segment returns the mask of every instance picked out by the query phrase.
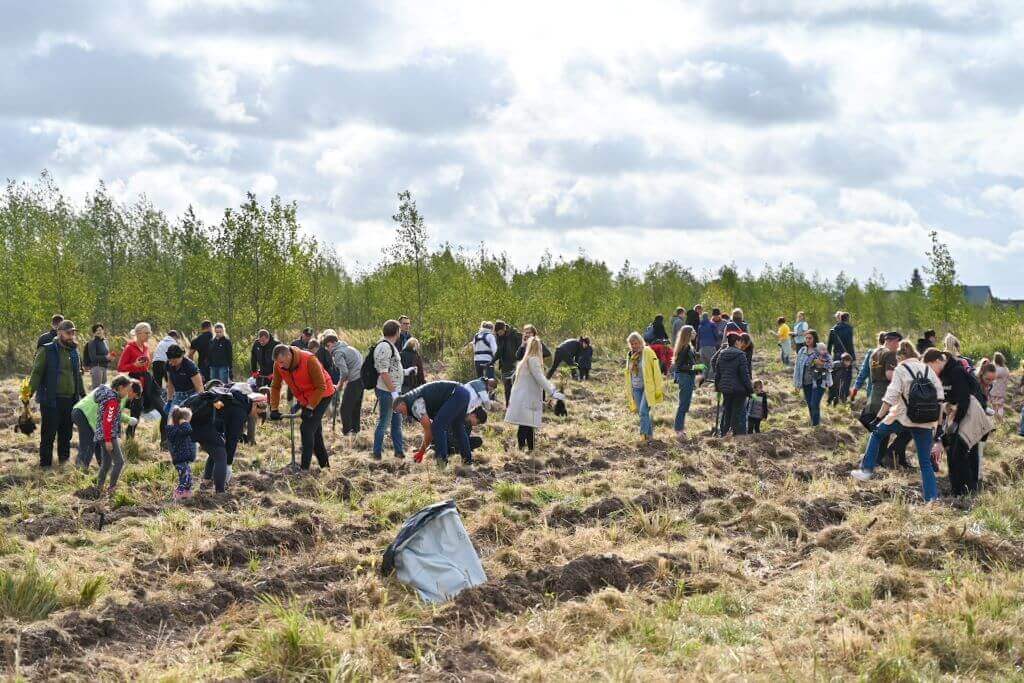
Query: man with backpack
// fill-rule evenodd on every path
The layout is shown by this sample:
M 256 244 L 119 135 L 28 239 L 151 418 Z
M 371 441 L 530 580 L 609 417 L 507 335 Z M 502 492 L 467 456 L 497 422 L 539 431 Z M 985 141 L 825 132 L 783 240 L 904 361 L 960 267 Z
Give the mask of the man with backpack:
M 494 334 L 494 324 L 489 321 L 485 321 L 480 324 L 480 329 L 473 338 L 472 345 L 474 364 L 477 378 L 485 377 L 494 379 L 494 364 L 497 353 L 497 341 Z
M 400 395 L 405 372 L 396 343 L 399 339 L 401 329 L 398 320 L 387 320 L 382 327 L 382 338 L 369 351 L 363 362 L 361 372 L 364 388 L 374 388 L 378 406 L 378 420 L 374 435 L 372 457 L 378 460 L 382 458 L 384 437 L 390 425 L 392 444 L 396 458 L 404 458 L 404 444 L 402 430 L 402 416 L 393 410 L 394 402 Z
M 874 469 L 881 454 L 883 445 L 891 434 L 901 434 L 909 430 L 917 449 L 924 501 L 928 502 L 938 498 L 936 478 L 931 459 L 934 430 L 940 418 L 944 391 L 940 376 L 947 363 L 947 357 L 936 349 L 928 349 L 922 358 L 910 357 L 899 364 L 894 371 L 873 425 L 873 430 L 859 469 L 852 470 L 850 475 L 859 481 L 867 481 L 872 478 Z
M 282 416 L 278 409 L 280 403 L 282 383 L 287 385 L 301 409 L 301 468 L 306 471 L 310 468 L 312 456 L 316 456 L 321 469 L 329 467 L 329 459 L 323 437 L 322 420 L 330 405 L 335 387 L 328 373 L 321 365 L 315 355 L 296 347 L 278 345 L 274 351 L 274 372 L 271 384 L 270 404 L 272 420 L 280 420 Z
M 514 327 L 502 320 L 496 320 L 494 328 L 497 344 L 496 360 L 504 389 L 506 406 L 508 405 L 512 390 L 513 377 L 516 369 L 517 357 L 517 352 L 522 344 L 522 336 Z

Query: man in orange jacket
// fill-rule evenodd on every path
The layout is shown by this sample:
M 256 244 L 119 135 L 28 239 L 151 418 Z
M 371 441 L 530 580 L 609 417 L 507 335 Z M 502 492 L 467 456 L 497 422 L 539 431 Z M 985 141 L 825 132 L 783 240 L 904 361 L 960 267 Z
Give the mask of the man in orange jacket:
M 301 407 L 300 431 L 301 435 L 301 469 L 309 470 L 314 452 L 321 468 L 329 468 L 329 458 L 323 438 L 322 419 L 329 407 L 335 388 L 329 375 L 314 355 L 294 346 L 278 345 L 273 351 L 274 365 L 270 398 L 270 420 L 280 420 L 282 416 L 278 409 L 280 403 L 282 383 L 286 384 Z

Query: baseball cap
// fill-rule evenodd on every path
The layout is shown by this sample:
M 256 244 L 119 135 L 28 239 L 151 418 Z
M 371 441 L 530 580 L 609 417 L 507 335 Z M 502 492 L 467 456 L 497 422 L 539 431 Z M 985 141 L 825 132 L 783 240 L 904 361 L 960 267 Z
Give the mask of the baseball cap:
M 72 332 L 77 331 L 74 323 L 70 320 L 65 319 L 58 325 L 57 330 L 61 332 Z
M 903 339 L 903 335 L 901 333 L 894 331 L 890 331 L 885 334 L 884 337 L 887 341 L 890 340 L 895 340 L 899 341 Z

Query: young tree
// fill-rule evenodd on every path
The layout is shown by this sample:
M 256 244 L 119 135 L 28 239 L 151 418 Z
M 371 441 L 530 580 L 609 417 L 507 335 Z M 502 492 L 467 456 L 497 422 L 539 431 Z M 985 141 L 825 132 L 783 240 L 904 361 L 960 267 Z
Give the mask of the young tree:
M 428 242 L 429 238 L 423 219 L 409 190 L 398 193 L 399 207 L 397 213 L 391 217 L 396 224 L 395 240 L 388 252 L 394 263 L 410 266 L 413 270 L 416 299 L 417 323 L 420 327 L 423 323 L 424 309 L 427 303 L 428 275 L 426 265 L 429 254 Z
M 933 230 L 930 234 L 931 248 L 928 254 L 929 264 L 924 270 L 929 279 L 928 294 L 934 319 L 948 326 L 954 324 L 958 309 L 962 308 L 964 301 L 963 287 L 958 278 L 955 263 L 947 245 L 939 241 L 937 233 Z

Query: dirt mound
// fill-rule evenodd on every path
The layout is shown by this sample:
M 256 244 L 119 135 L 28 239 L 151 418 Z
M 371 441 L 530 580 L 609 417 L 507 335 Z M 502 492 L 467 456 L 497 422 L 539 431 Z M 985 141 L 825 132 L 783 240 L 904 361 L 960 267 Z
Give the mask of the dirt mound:
M 727 528 L 732 528 L 744 531 L 758 538 L 762 538 L 776 532 L 781 533 L 791 538 L 797 538 L 800 534 L 801 529 L 800 522 L 796 515 L 771 503 L 761 502 L 735 519 L 723 525 Z
M 821 530 L 815 538 L 814 545 L 820 548 L 832 551 L 842 550 L 855 544 L 858 539 L 857 535 L 849 528 L 844 526 L 828 526 Z
M 496 671 L 498 666 L 496 661 L 489 651 L 487 644 L 478 640 L 473 640 L 458 648 L 450 648 L 441 653 L 438 659 L 439 666 L 445 673 L 455 677 L 458 681 L 505 681 L 510 679 Z
M 663 507 L 684 505 L 699 502 L 704 498 L 704 494 L 686 481 L 674 487 L 663 487 L 647 491 L 633 498 L 628 502 L 618 497 L 611 497 L 599 500 L 582 511 L 558 504 L 547 516 L 548 526 L 560 527 L 573 526 L 595 520 L 602 520 L 622 513 L 632 506 L 647 512 Z
M 949 557 L 969 558 L 988 571 L 1005 567 L 1014 570 L 1024 569 L 1024 550 L 1009 542 L 988 534 L 979 534 L 951 526 L 942 533 L 923 536 L 919 534 L 882 533 L 872 538 L 866 552 L 868 557 L 882 560 L 890 564 L 932 570 L 941 568 Z
M 468 623 L 488 619 L 504 613 L 518 613 L 542 603 L 551 597 L 562 602 L 585 596 L 609 586 L 623 591 L 630 587 L 652 583 L 659 570 L 659 566 L 673 570 L 688 565 L 674 557 L 666 556 L 642 562 L 630 562 L 616 555 L 603 555 L 584 555 L 558 567 L 546 567 L 524 573 L 511 574 L 500 580 L 488 582 L 460 593 L 436 619 L 438 623 Z
M 282 550 L 293 551 L 311 544 L 324 533 L 323 523 L 314 517 L 298 521 L 289 527 L 280 527 L 268 526 L 257 529 L 246 529 L 232 532 L 216 542 L 209 548 L 199 553 L 197 559 L 202 562 L 218 565 L 229 565 L 234 566 L 247 563 L 253 556 L 264 557 Z
M 801 503 L 800 520 L 808 530 L 816 532 L 829 526 L 841 524 L 846 519 L 846 514 L 841 504 L 837 501 L 824 498 L 816 498 Z
M 24 629 L 13 623 L 7 623 L 0 630 L 0 655 L 7 667 L 13 667 L 16 659 L 23 665 L 30 665 L 54 655 L 70 657 L 80 654 L 80 649 L 66 633 L 48 624 L 33 624 Z
M 921 586 L 921 582 L 906 575 L 889 571 L 885 571 L 878 576 L 872 586 L 872 595 L 875 599 L 886 600 L 903 600 L 915 597 Z
M 79 522 L 72 518 L 56 516 L 40 516 L 26 519 L 18 523 L 15 528 L 29 540 L 34 541 L 42 537 L 76 532 L 79 528 Z

